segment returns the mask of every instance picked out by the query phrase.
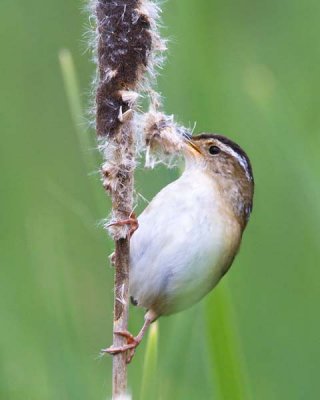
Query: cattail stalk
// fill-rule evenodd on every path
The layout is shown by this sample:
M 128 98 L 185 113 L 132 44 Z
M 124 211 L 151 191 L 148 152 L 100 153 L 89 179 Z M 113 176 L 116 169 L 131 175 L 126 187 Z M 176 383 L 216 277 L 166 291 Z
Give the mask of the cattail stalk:
M 108 229 L 115 241 L 115 263 L 114 300 L 114 332 L 127 330 L 129 301 L 129 276 L 130 226 L 116 224 L 131 217 L 133 206 L 133 193 L 134 181 L 133 174 L 135 166 L 135 133 L 134 114 L 139 88 L 148 64 L 148 57 L 151 51 L 152 43 L 150 31 L 150 22 L 147 15 L 142 11 L 140 0 L 93 0 L 92 5 L 92 10 L 96 20 L 96 52 L 98 75 L 96 90 L 96 128 L 104 161 L 101 169 L 103 185 L 112 198 L 112 226 Z M 113 356 L 113 399 L 126 394 L 127 388 L 127 374 L 126 353 L 121 353 Z M 118 347 L 125 344 L 125 339 L 118 335 L 113 334 L 113 346 Z

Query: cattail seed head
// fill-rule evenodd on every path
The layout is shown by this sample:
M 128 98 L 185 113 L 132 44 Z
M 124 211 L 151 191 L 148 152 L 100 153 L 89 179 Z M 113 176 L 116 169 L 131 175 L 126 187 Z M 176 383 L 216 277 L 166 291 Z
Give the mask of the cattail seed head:
M 113 136 L 120 128 L 123 121 L 120 116 L 125 114 L 135 103 L 132 93 L 137 88 L 148 65 L 148 58 L 152 48 L 152 39 L 150 31 L 151 24 L 148 16 L 140 11 L 140 0 L 96 0 L 95 12 L 97 24 L 98 42 L 97 52 L 99 80 L 96 93 L 96 128 L 99 136 Z

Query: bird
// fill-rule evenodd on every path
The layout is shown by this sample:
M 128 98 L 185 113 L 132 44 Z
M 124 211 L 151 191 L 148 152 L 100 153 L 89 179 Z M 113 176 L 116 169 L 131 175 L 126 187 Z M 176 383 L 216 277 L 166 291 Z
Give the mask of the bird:
M 136 349 L 151 323 L 160 317 L 177 313 L 197 303 L 214 288 L 230 268 L 239 250 L 243 234 L 249 220 L 253 205 L 254 179 L 250 159 L 244 150 L 237 144 L 228 138 L 219 134 L 203 133 L 195 136 L 184 135 L 182 151 L 185 161 L 184 171 L 179 178 L 162 189 L 153 199 L 138 218 L 138 228 L 131 237 L 130 252 L 129 289 L 132 303 L 147 310 L 144 319 L 144 325 L 136 337 L 126 331 L 114 332 L 126 338 L 128 344 L 118 347 L 110 347 L 103 351 L 113 355 L 122 352 L 128 352 L 127 362 L 130 362 Z

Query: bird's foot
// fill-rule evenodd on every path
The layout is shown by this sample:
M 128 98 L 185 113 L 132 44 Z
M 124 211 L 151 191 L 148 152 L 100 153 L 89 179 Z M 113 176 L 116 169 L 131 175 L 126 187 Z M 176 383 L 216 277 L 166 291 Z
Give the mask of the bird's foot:
M 156 314 L 153 310 L 149 310 L 146 314 L 144 323 L 140 331 L 137 336 L 133 336 L 131 333 L 126 330 L 120 331 L 114 331 L 114 334 L 119 335 L 123 337 L 127 340 L 127 344 L 122 346 L 114 347 L 112 346 L 106 349 L 101 350 L 101 354 L 107 353 L 113 355 L 121 353 L 127 352 L 127 360 L 126 358 L 127 363 L 130 363 L 135 353 L 135 350 L 142 340 L 150 324 L 158 318 L 158 314 Z
M 127 352 L 127 357 L 126 362 L 129 364 L 134 356 L 136 347 L 140 344 L 141 340 L 140 337 L 134 337 L 130 332 L 126 331 L 116 331 L 113 333 L 121 336 L 127 339 L 127 344 L 126 344 L 122 346 L 114 347 L 112 346 L 108 348 L 104 349 L 101 350 L 102 355 L 103 354 L 107 353 L 111 355 L 115 355 L 121 353 Z
M 134 212 L 132 212 L 129 217 L 129 218 L 122 220 L 118 220 L 120 221 L 113 222 L 107 225 L 107 228 L 113 226 L 117 226 L 130 225 L 129 236 L 130 238 L 137 229 L 138 229 L 139 225 L 138 221 Z

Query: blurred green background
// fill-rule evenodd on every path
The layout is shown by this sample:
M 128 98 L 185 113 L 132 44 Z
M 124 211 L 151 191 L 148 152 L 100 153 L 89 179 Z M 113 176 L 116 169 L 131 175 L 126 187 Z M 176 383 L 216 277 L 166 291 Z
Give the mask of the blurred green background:
M 157 85 L 165 97 L 166 112 L 175 114 L 179 121 L 191 127 L 197 121 L 195 132 L 214 131 L 228 135 L 244 147 L 252 160 L 256 182 L 255 206 L 239 256 L 230 272 L 218 288 L 199 304 L 185 312 L 159 321 L 159 355 L 156 374 L 156 384 L 149 399 L 302 400 L 318 399 L 320 394 L 320 330 L 319 307 L 320 296 L 319 241 L 320 213 L 320 122 L 319 103 L 320 81 L 320 4 L 318 0 L 272 0 L 268 1 L 240 0 L 169 0 L 164 4 L 163 35 L 170 38 L 168 60 Z M 107 399 L 111 392 L 111 358 L 98 358 L 100 348 L 111 344 L 113 273 L 107 260 L 113 244 L 98 223 L 109 214 L 110 204 L 101 188 L 97 172 L 99 159 L 94 149 L 94 132 L 85 152 L 78 138 L 85 126 L 77 127 L 72 118 L 59 63 L 59 50 L 70 49 L 74 59 L 84 109 L 89 103 L 93 70 L 84 36 L 89 20 L 80 1 L 0 0 L 0 130 L 1 134 L 0 159 L 1 178 L 0 273 L 1 312 L 0 347 L 0 398 L 5 400 L 72 399 Z M 137 170 L 137 188 L 148 200 L 166 184 L 178 176 L 178 170 L 157 169 L 153 171 Z M 135 400 L 139 399 L 146 341 L 129 367 L 130 388 Z M 130 330 L 137 333 L 143 319 L 143 310 L 131 309 Z

